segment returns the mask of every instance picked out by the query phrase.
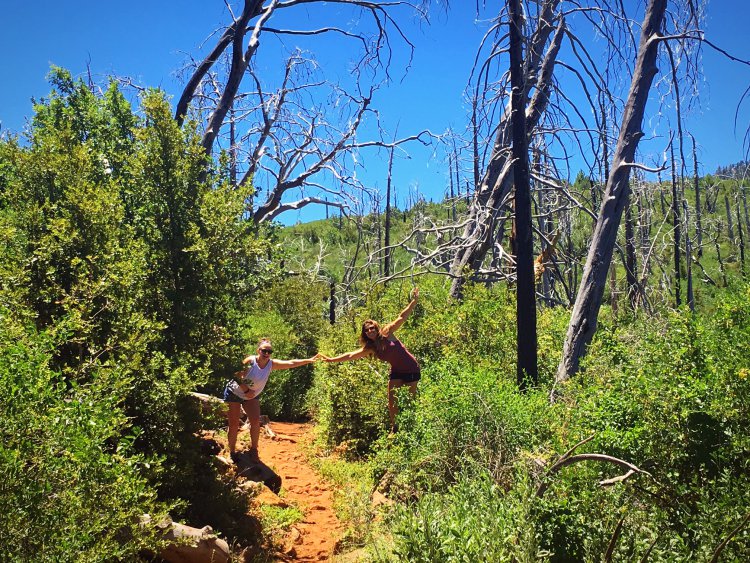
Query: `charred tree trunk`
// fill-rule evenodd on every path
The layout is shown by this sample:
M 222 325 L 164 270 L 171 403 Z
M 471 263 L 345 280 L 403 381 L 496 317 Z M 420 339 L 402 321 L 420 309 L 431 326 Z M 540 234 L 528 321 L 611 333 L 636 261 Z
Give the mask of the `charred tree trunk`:
M 637 277 L 637 268 L 636 249 L 635 232 L 632 213 L 632 198 L 629 193 L 626 205 L 625 230 L 626 264 L 626 271 L 627 293 L 632 311 L 637 308 L 639 292 Z
M 329 288 L 330 292 L 329 299 L 329 321 L 331 325 L 335 325 L 336 319 L 336 309 L 335 280 L 330 280 Z
M 454 279 L 450 291 L 452 298 L 460 298 L 466 269 L 472 272 L 478 270 L 495 240 L 494 235 L 498 224 L 497 217 L 501 207 L 507 203 L 507 199 L 513 184 L 513 163 L 508 149 L 512 133 L 510 123 L 510 108 L 506 108 L 498 127 L 489 163 L 482 178 L 475 185 L 477 190 L 470 206 L 468 221 L 461 238 L 465 243 L 455 255 L 450 271 Z M 554 67 L 564 34 L 564 23 L 560 19 L 556 31 L 553 24 L 560 0 L 547 0 L 540 18 L 540 29 L 533 38 L 526 53 L 525 76 L 530 79 L 522 83 L 521 98 L 525 104 L 533 88 L 535 93 L 524 109 L 527 135 L 535 128 L 546 110 L 549 100 L 549 93 Z M 555 32 L 549 46 L 542 57 L 542 51 L 553 31 Z
M 671 156 L 672 178 L 672 209 L 671 209 L 673 229 L 673 245 L 674 267 L 675 299 L 675 306 L 680 308 L 681 302 L 681 271 L 680 266 L 681 262 L 680 255 L 681 250 L 680 246 L 681 242 L 681 227 L 680 220 L 678 187 L 676 173 L 676 169 L 673 145 L 670 146 Z
M 517 382 L 520 389 L 525 389 L 529 383 L 536 385 L 538 377 L 537 364 L 536 299 L 533 262 L 534 258 L 532 228 L 531 197 L 529 174 L 528 139 L 526 128 L 526 118 L 524 76 L 522 67 L 523 59 L 522 9 L 521 0 L 508 0 L 510 45 L 511 105 L 513 173 L 515 189 L 515 221 L 518 246 L 517 265 Z
M 726 212 L 727 224 L 727 231 L 730 243 L 733 245 L 735 241 L 733 222 L 730 203 L 727 195 L 725 192 L 724 196 Z
M 686 231 L 685 242 L 686 272 L 686 294 L 687 302 L 691 312 L 695 312 L 695 303 L 693 287 L 692 266 L 692 243 L 689 235 Z M 688 206 L 687 201 L 683 199 L 683 211 L 687 225 L 689 223 Z
M 737 216 L 737 228 L 740 256 L 740 271 L 744 279 L 745 273 L 745 253 L 744 236 L 742 224 L 742 219 L 740 215 L 740 210 L 738 205 L 736 210 Z
M 387 277 L 390 275 L 392 269 L 391 260 L 391 246 L 390 242 L 391 228 L 391 222 L 392 218 L 391 213 L 392 174 L 393 157 L 394 153 L 394 149 L 392 146 L 390 150 L 386 194 L 385 221 L 384 244 L 385 248 L 384 263 L 384 276 Z
M 722 228 L 720 219 L 717 223 L 717 231 L 716 235 L 714 239 L 714 243 L 718 262 L 721 275 L 722 275 L 723 287 L 727 287 L 728 283 L 727 281 L 726 270 L 722 258 L 720 249 L 719 240 Z
M 700 183 L 698 173 L 698 169 L 697 152 L 695 139 L 691 134 L 692 141 L 694 165 L 694 181 L 695 203 L 696 227 L 696 241 L 697 245 L 696 254 L 699 258 L 702 257 L 702 224 L 700 194 Z
M 742 199 L 744 214 L 746 233 L 750 228 L 750 216 L 748 212 L 748 208 L 746 192 L 746 187 L 740 184 L 739 188 L 739 192 Z
M 565 381 L 579 370 L 580 362 L 595 333 L 608 270 L 610 265 L 620 222 L 629 190 L 629 177 L 638 144 L 643 135 L 641 129 L 646 105 L 653 80 L 657 72 L 656 60 L 660 38 L 658 33 L 664 22 L 667 0 L 650 0 L 646 8 L 635 66 L 617 143 L 613 156 L 611 172 L 605 191 L 601 208 L 584 269 L 583 276 L 564 343 L 563 354 L 556 376 L 556 382 Z

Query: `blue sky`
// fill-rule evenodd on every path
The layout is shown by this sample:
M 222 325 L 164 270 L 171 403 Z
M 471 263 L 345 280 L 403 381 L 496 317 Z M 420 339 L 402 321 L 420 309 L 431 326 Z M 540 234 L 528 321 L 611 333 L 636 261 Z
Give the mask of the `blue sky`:
M 223 0 L 179 0 L 112 2 L 73 0 L 67 2 L 2 0 L 2 19 L 0 23 L 0 73 L 4 78 L 4 87 L 0 89 L 0 121 L 3 131 L 20 131 L 32 111 L 31 99 L 45 96 L 49 90 L 45 77 L 52 63 L 83 77 L 88 64 L 96 81 L 108 74 L 127 75 L 143 86 L 157 86 L 178 97 L 182 85 L 175 73 L 189 53 L 198 55 L 200 45 L 212 31 L 228 20 Z M 401 68 L 393 74 L 397 78 L 388 89 L 380 91 L 374 103 L 390 125 L 399 122 L 399 133 L 408 134 L 426 128 L 440 134 L 449 127 L 464 129 L 467 111 L 462 96 L 482 30 L 474 21 L 474 1 L 453 1 L 450 16 L 435 11 L 430 26 L 407 23 L 404 27 L 417 48 L 410 71 L 404 75 Z M 750 112 L 750 101 L 740 108 L 738 131 L 734 131 L 735 109 L 744 91 L 750 84 L 750 67 L 731 63 L 705 49 L 704 54 L 704 88 L 700 109 L 688 116 L 687 127 L 698 139 L 702 172 L 713 172 L 717 166 L 745 158 L 742 143 Z M 745 38 L 750 27 L 750 4 L 745 0 L 710 0 L 705 28 L 709 38 L 738 57 L 750 58 L 750 46 Z M 440 199 L 445 188 L 446 167 L 432 158 L 429 151 L 417 151 L 410 160 L 398 164 L 396 181 L 402 193 L 417 186 L 427 198 Z M 318 13 L 311 9 L 299 12 L 302 23 L 315 19 Z

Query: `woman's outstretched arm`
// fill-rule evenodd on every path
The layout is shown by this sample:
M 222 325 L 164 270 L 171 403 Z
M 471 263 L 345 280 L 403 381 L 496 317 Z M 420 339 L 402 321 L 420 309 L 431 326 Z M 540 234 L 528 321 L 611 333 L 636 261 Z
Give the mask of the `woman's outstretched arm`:
M 312 363 L 323 357 L 319 354 L 317 354 L 310 358 L 304 359 L 282 360 L 274 359 L 272 362 L 272 371 L 290 369 L 298 367 Z
M 412 293 L 412 299 L 409 303 L 394 321 L 390 323 L 381 329 L 381 335 L 387 338 L 389 336 L 399 328 L 406 320 L 410 315 L 417 303 L 419 295 L 419 288 L 415 287 Z
M 369 356 L 372 352 L 368 349 L 363 347 L 361 349 L 341 354 L 333 357 L 329 357 L 319 354 L 322 359 L 327 362 L 340 362 L 359 359 Z

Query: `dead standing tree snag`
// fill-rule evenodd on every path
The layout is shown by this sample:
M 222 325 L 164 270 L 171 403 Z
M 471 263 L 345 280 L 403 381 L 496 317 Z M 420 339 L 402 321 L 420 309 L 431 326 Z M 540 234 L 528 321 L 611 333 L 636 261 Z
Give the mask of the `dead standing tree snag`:
M 394 17 L 398 11 L 425 16 L 419 6 L 406 1 L 320 0 L 244 0 L 237 16 L 226 2 L 233 22 L 219 35 L 213 48 L 203 60 L 190 65 L 188 79 L 176 107 L 175 118 L 181 125 L 188 116 L 195 117 L 202 126 L 202 144 L 209 157 L 223 144 L 230 152 L 233 178 L 242 177 L 238 185 L 253 184 L 256 193 L 264 191 L 260 205 L 249 199 L 249 212 L 256 223 L 272 220 L 281 213 L 317 204 L 347 209 L 355 204 L 365 187 L 358 179 L 356 169 L 361 160 L 358 152 L 370 147 L 398 146 L 416 140 L 426 144 L 430 142 L 430 133 L 424 132 L 386 143 L 379 140 L 359 142 L 356 135 L 365 120 L 374 128 L 376 138 L 383 139 L 377 116 L 371 103 L 379 84 L 388 79 L 393 52 L 392 39 L 397 38 L 407 47 L 409 62 L 414 49 Z M 270 43 L 269 53 L 281 43 L 271 38 L 294 37 L 313 45 L 315 36 L 337 36 L 344 42 L 356 44 L 357 49 L 342 49 L 341 53 L 358 55 L 346 73 L 347 85 L 334 84 L 324 76 L 321 66 L 308 54 L 294 48 L 285 63 L 276 65 L 281 72 L 267 71 L 261 76 L 260 68 L 273 68 L 264 57 L 264 66 L 259 63 L 261 38 Z M 313 4 L 318 5 L 320 14 L 331 13 L 331 21 L 342 21 L 341 12 L 351 13 L 352 28 L 329 26 L 312 29 L 298 29 L 298 24 L 282 27 L 296 8 L 308 9 Z M 276 79 L 278 87 L 268 87 Z
M 629 181 L 631 169 L 639 166 L 634 161 L 638 144 L 643 135 L 641 129 L 651 86 L 658 71 L 656 64 L 660 44 L 666 39 L 662 32 L 666 20 L 668 0 L 650 0 L 646 7 L 636 61 L 632 76 L 630 89 L 623 115 L 618 139 L 612 159 L 612 165 L 603 198 L 563 348 L 563 354 L 556 376 L 556 383 L 563 382 L 578 371 L 580 361 L 596 330 L 598 315 L 620 223 L 630 190 Z
M 460 297 L 464 270 L 478 272 L 487 253 L 493 246 L 495 229 L 498 223 L 500 209 L 506 204 L 513 184 L 513 161 L 510 148 L 512 135 L 511 109 L 509 100 L 496 127 L 494 140 L 488 162 L 469 208 L 468 219 L 462 231 L 461 242 L 456 251 L 450 269 L 453 280 L 450 294 L 455 298 Z M 554 66 L 564 35 L 565 23 L 559 12 L 560 0 L 545 0 L 534 22 L 536 28 L 528 44 L 523 63 L 523 92 L 520 96 L 526 108 L 526 128 L 529 141 L 544 114 L 548 104 Z M 478 100 L 482 94 L 479 90 L 487 87 L 487 76 L 491 61 L 506 50 L 500 39 L 491 49 L 491 55 L 478 71 L 478 82 L 474 105 L 478 105 Z M 478 170 L 479 153 L 476 153 L 474 168 Z M 507 75 L 501 82 L 506 83 Z

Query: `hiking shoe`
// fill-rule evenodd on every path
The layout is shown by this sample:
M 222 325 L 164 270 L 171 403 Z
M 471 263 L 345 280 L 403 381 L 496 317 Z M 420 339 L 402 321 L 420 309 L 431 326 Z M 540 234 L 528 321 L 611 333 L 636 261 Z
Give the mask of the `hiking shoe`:
M 260 460 L 257 448 L 250 448 L 248 451 L 248 455 L 251 462 L 254 463 L 260 463 Z

